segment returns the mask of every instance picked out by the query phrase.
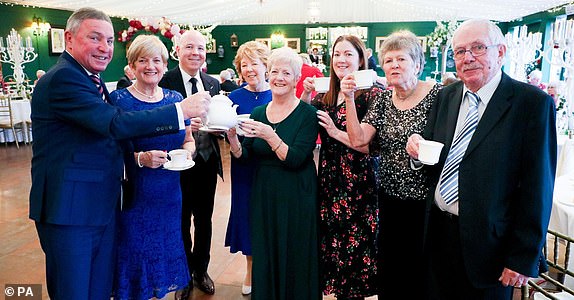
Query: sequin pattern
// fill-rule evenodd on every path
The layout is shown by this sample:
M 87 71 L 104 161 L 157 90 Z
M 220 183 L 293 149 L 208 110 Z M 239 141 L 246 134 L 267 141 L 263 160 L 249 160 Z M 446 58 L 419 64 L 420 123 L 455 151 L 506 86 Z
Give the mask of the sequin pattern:
M 392 102 L 392 91 L 386 91 L 375 98 L 362 122 L 367 123 L 375 127 L 377 131 L 377 135 L 371 144 L 371 151 L 380 154 L 380 165 L 378 169 L 378 177 L 382 191 L 387 194 L 402 199 L 424 199 L 428 192 L 428 187 L 422 183 L 426 181 L 426 177 L 424 168 L 420 170 L 412 170 L 409 165 L 409 157 L 405 149 L 406 143 L 409 136 L 415 133 L 421 134 L 426 126 L 427 116 L 438 92 L 442 87 L 438 82 L 418 105 L 408 110 L 398 110 Z

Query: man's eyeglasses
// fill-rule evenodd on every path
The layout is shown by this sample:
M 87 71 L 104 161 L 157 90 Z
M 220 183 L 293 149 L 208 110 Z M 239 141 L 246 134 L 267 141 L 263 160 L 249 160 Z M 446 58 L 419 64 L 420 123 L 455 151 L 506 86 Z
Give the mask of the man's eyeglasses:
M 486 53 L 488 48 L 498 46 L 498 44 L 488 45 L 489 46 L 482 44 L 478 44 L 471 46 L 471 48 L 470 49 L 460 48 L 454 49 L 454 59 L 456 60 L 460 60 L 464 59 L 466 52 L 470 52 L 471 56 L 477 57 L 485 54 Z

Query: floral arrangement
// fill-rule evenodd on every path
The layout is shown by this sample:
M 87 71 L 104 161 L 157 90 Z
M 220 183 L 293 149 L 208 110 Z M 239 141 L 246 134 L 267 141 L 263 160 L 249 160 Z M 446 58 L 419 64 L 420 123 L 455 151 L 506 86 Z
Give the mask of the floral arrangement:
M 128 42 L 135 36 L 137 31 L 143 31 L 150 32 L 154 34 L 159 34 L 175 43 L 176 40 L 187 30 L 192 28 L 188 25 L 181 25 L 175 24 L 165 17 L 150 19 L 145 18 L 140 20 L 133 19 L 129 21 L 129 27 L 126 29 L 118 32 L 118 41 L 123 42 Z M 206 47 L 208 52 L 213 50 L 213 38 L 210 32 L 218 25 L 211 25 L 213 26 L 198 28 L 196 29 L 206 37 Z
M 181 35 L 185 30 L 190 28 L 181 28 L 180 25 L 174 24 L 169 21 L 165 16 L 161 18 L 154 19 L 152 20 L 148 19 L 136 20 L 134 19 L 129 21 L 129 27 L 126 29 L 118 32 L 118 41 L 123 42 L 129 41 L 133 38 L 137 31 L 143 30 L 155 34 L 159 33 L 167 39 L 171 39 L 175 36 Z
M 447 41 L 451 39 L 456 29 L 460 23 L 456 21 L 452 21 L 446 22 L 436 21 L 437 25 L 434 30 L 434 31 L 430 33 L 427 37 L 427 44 L 431 47 L 439 47 L 442 45 L 446 45 Z

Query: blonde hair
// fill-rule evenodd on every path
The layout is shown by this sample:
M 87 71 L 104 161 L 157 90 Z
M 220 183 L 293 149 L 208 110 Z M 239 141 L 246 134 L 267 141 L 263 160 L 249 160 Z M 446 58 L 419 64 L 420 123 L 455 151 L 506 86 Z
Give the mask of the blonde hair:
M 168 50 L 158 37 L 153 35 L 138 35 L 133 41 L 129 47 L 127 54 L 127 59 L 129 65 L 133 66 L 136 61 L 139 57 L 146 56 L 151 56 L 156 54 L 160 54 L 162 61 L 167 64 L 168 57 Z
M 266 68 L 268 65 L 268 58 L 270 54 L 269 48 L 265 45 L 259 42 L 255 41 L 250 41 L 241 45 L 238 50 L 233 63 L 238 73 L 241 77 L 241 59 L 247 58 L 251 60 L 255 60 L 260 59 Z

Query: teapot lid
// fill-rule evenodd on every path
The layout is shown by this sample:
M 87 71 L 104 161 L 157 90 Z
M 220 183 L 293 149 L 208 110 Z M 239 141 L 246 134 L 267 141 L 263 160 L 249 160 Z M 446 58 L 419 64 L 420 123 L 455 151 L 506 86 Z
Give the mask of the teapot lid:
M 231 99 L 228 97 L 222 94 L 219 94 L 211 97 L 212 101 L 222 101 L 232 103 Z

